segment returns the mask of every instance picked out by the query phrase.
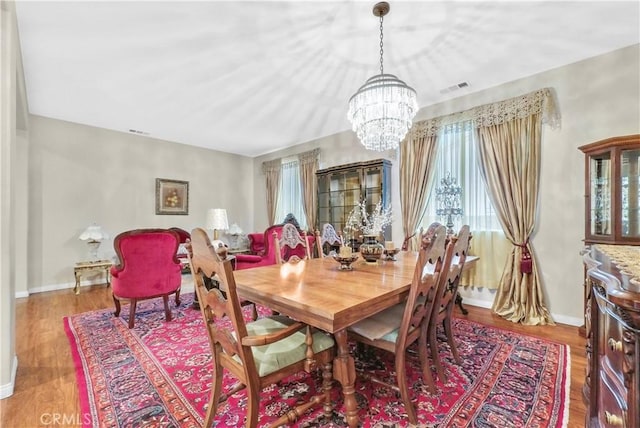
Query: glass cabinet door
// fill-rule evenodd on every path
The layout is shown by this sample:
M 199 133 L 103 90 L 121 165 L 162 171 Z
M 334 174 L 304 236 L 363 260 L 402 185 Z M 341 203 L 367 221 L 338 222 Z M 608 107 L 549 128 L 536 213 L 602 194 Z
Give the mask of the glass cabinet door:
M 640 245 L 640 134 L 634 135 L 614 137 L 598 141 L 579 147 L 585 156 L 585 244 L 597 243 L 631 245 Z
M 639 196 L 640 188 L 639 184 L 640 180 L 639 167 L 640 149 L 630 149 L 621 151 L 621 234 L 624 237 L 640 237 Z
M 612 231 L 611 216 L 611 187 L 612 183 L 611 170 L 611 161 L 609 152 L 601 155 L 591 157 L 590 162 L 590 168 L 591 204 L 590 209 L 591 231 L 591 235 L 611 235 Z

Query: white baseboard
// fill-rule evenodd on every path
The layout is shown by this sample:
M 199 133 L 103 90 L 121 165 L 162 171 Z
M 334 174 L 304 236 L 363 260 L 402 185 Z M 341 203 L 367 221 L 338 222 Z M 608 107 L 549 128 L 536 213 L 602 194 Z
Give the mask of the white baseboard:
M 14 355 L 11 371 L 11 379 L 10 384 L 0 385 L 0 399 L 6 398 L 12 395 L 14 391 L 15 381 L 17 371 L 18 361 L 17 357 L 18 356 Z
M 578 327 L 584 325 L 584 319 L 565 315 L 557 314 L 551 314 L 552 319 L 557 323 L 569 325 Z M 485 308 L 490 309 L 493 302 L 487 300 L 479 299 L 468 297 L 463 297 L 463 305 L 467 305 Z
M 44 292 L 54 291 L 68 289 L 73 289 L 75 286 L 75 282 L 70 283 L 52 284 L 31 288 L 25 292 L 16 292 L 15 297 L 20 298 L 28 297 L 30 294 Z M 186 292 L 190 292 L 194 291 L 193 282 L 190 274 L 186 274 L 182 276 L 182 291 Z M 82 281 L 81 288 L 87 286 L 105 284 L 104 280 L 97 279 L 95 280 Z
M 29 291 L 16 291 L 15 296 L 15 298 L 24 298 L 29 296 Z

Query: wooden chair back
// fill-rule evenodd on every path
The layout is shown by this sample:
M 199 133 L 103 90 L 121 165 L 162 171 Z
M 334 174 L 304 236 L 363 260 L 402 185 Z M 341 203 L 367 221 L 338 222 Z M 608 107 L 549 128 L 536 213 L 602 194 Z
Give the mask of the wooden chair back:
M 327 255 L 330 251 L 332 247 L 338 247 L 343 245 L 343 240 L 330 223 L 325 223 L 322 227 L 322 232 L 316 230 L 316 244 L 318 255 L 319 257 Z
M 418 254 L 408 298 L 405 302 L 390 308 L 350 327 L 349 336 L 356 341 L 394 353 L 395 359 L 396 384 L 391 384 L 366 372 L 359 373 L 364 377 L 400 392 L 409 420 L 413 424 L 417 424 L 417 415 L 411 399 L 406 374 L 406 352 L 408 347 L 417 341 L 423 377 L 431 393 L 435 394 L 436 390 L 432 379 L 429 360 L 427 352 L 426 330 L 434 308 L 434 299 L 441 276 L 449 269 L 447 264 L 451 259 L 452 245 L 445 247 L 446 235 L 446 228 L 438 223 L 433 223 L 421 237 L 421 245 Z
M 432 352 L 432 358 L 437 371 L 440 378 L 445 382 L 447 381 L 446 374 L 440 361 L 437 342 L 437 326 L 442 323 L 451 351 L 456 361 L 459 365 L 461 361 L 453 336 L 452 325 L 453 311 L 457 294 L 457 290 L 468 253 L 471 237 L 470 229 L 468 225 L 463 225 L 456 236 L 451 237 L 451 242 L 453 245 L 453 250 L 449 256 L 451 260 L 448 264 L 449 266 L 446 272 L 442 276 L 438 285 L 437 292 L 435 297 L 433 314 L 429 323 L 427 330 L 428 341 Z
M 309 241 L 305 231 L 303 231 L 301 235 L 297 228 L 292 223 L 287 223 L 282 226 L 281 234 L 279 238 L 277 233 L 273 232 L 273 239 L 275 251 L 276 263 L 281 264 L 289 261 L 293 262 L 312 258 Z
M 294 423 L 297 417 L 315 405 L 324 404 L 326 415 L 331 413 L 330 395 L 332 380 L 332 361 L 335 355 L 333 340 L 322 332 L 312 332 L 309 327 L 283 316 L 266 317 L 247 323 L 243 314 L 230 260 L 220 260 L 205 231 L 199 228 L 192 230 L 191 241 L 187 247 L 194 283 L 210 344 L 214 367 L 214 378 L 204 426 L 211 427 L 219 405 L 236 392 L 246 388 L 248 397 L 246 427 L 255 428 L 258 423 L 259 395 L 265 387 L 302 371 L 309 372 L 318 367 L 323 371 L 322 392 L 305 402 L 295 404 L 295 408 L 281 416 L 272 426 L 277 426 Z M 222 395 L 223 368 L 238 379 L 238 383 Z M 218 288 L 206 289 L 204 278 L 215 277 L 226 293 L 226 297 Z M 296 352 L 300 356 L 287 365 L 276 354 L 284 352 Z M 227 316 L 231 323 L 219 322 Z M 325 345 L 319 344 L 324 339 Z

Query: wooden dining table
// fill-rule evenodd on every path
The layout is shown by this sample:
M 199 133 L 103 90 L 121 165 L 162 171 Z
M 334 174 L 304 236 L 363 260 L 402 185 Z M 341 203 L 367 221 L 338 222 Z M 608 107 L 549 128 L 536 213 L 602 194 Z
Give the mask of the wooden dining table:
M 396 261 L 379 261 L 375 263 L 368 263 L 361 259 L 352 264 L 353 270 L 339 270 L 340 264 L 331 257 L 304 260 L 294 264 L 272 265 L 236 271 L 234 273 L 238 292 L 241 298 L 257 303 L 299 321 L 333 334 L 337 345 L 337 353 L 333 366 L 333 377 L 341 383 L 346 411 L 346 421 L 350 427 L 357 427 L 359 422 L 355 390 L 356 374 L 354 360 L 349 351 L 346 328 L 370 316 L 405 300 L 412 280 L 417 257 L 416 252 L 400 252 L 396 257 Z

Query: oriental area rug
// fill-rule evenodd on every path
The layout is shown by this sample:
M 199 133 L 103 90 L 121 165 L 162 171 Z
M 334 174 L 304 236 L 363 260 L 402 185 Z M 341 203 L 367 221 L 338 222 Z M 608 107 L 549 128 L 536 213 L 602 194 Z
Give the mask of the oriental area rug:
M 88 427 L 202 427 L 212 379 L 212 363 L 208 340 L 200 311 L 191 308 L 193 293 L 183 295 L 180 307 L 172 305 L 173 321 L 165 322 L 161 299 L 138 303 L 134 329 L 127 328 L 128 309 L 123 309 L 120 318 L 114 317 L 112 309 L 65 317 L 64 322 L 76 368 L 83 419 Z M 483 325 L 462 319 L 455 319 L 453 330 L 463 364 L 457 365 L 445 341 L 441 341 L 440 355 L 449 378 L 445 384 L 433 372 L 438 392 L 432 396 L 422 381 L 417 347 L 407 354 L 408 377 L 421 427 L 490 427 L 539 428 L 567 426 L 569 408 L 570 360 L 568 346 Z M 362 427 L 410 427 L 400 396 L 383 386 L 358 379 L 355 387 Z M 259 426 L 264 426 L 288 410 L 287 406 L 315 393 L 321 382 L 320 375 L 300 373 L 262 391 Z M 332 396 L 334 409 L 331 419 L 323 415 L 321 406 L 306 414 L 294 425 L 302 427 L 345 427 L 344 410 L 340 385 L 336 381 Z M 245 391 L 240 391 L 220 407 L 214 423 L 216 427 L 243 427 L 247 404 Z M 356 367 L 394 380 L 393 355 L 377 350 L 364 357 L 356 355 Z M 223 388 L 233 385 L 236 381 L 225 371 Z M 258 308 L 262 316 L 269 311 Z

